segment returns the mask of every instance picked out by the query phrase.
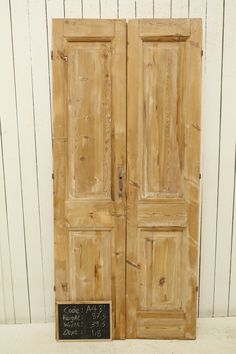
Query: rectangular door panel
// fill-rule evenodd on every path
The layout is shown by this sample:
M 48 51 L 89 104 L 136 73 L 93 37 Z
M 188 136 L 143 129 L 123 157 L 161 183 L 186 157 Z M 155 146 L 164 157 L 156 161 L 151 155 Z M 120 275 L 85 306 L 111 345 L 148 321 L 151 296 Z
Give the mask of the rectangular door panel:
M 96 300 L 109 300 L 111 297 L 111 272 L 112 250 L 112 235 L 110 230 L 81 230 L 79 231 L 73 231 L 69 232 L 69 253 L 70 285 L 71 300 L 80 301 L 85 301 L 90 297 Z
M 201 53 L 201 20 L 144 20 L 129 20 L 128 25 L 128 52 L 127 159 L 127 227 L 126 292 L 126 315 L 127 319 L 126 336 L 130 338 L 195 338 L 196 329 L 197 244 L 198 232 L 200 141 L 200 101 Z
M 111 107 L 111 42 L 100 42 L 96 43 L 86 42 L 73 42 L 68 44 L 68 76 L 68 149 L 70 154 L 69 167 L 68 191 L 71 198 L 94 198 L 111 199 Z
M 158 229 L 140 229 L 138 231 L 138 255 L 137 259 L 140 269 L 138 276 L 139 288 L 138 292 L 140 297 L 139 306 L 141 310 L 157 309 L 161 310 L 172 309 L 178 309 L 182 306 L 180 297 L 181 279 L 181 262 L 183 255 L 181 254 L 182 248 L 182 232 L 177 230 L 170 231 Z
M 53 132 L 54 178 L 55 238 L 55 267 L 56 301 L 90 301 L 101 300 L 112 301 L 113 338 L 125 338 L 125 254 L 126 209 L 125 186 L 126 164 L 126 23 L 121 20 L 63 20 L 55 19 L 53 23 Z
M 143 132 L 142 143 L 143 149 L 142 153 L 143 157 L 142 170 L 142 198 L 156 198 L 162 194 L 170 196 L 181 196 L 182 190 L 183 167 L 184 159 L 183 153 L 184 149 L 184 128 L 182 120 L 183 116 L 182 111 L 183 107 L 181 99 L 182 95 L 183 66 L 184 47 L 183 43 L 157 42 L 143 42 L 143 98 L 144 110 L 142 126 L 140 128 Z

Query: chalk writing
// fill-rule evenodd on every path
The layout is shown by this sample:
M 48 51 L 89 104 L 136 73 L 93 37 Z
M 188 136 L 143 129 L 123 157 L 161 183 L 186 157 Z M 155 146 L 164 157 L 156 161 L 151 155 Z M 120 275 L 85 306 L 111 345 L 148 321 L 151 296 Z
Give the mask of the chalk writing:
M 79 303 L 75 304 L 58 304 L 58 333 L 59 339 L 69 340 L 90 339 L 108 339 L 111 337 L 110 328 L 110 303 L 104 303 L 82 304 Z

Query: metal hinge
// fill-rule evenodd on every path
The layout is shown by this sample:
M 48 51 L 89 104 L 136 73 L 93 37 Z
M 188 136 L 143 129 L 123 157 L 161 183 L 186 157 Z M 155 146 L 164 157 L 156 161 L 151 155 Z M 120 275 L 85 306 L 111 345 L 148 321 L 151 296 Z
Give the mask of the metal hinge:
M 199 179 L 201 179 L 202 175 L 201 177 L 201 173 L 199 173 Z
M 54 173 L 52 173 L 52 178 L 54 181 Z
M 56 291 L 56 288 L 55 284 L 53 288 L 54 292 Z
M 203 48 L 201 51 L 201 56 L 203 56 Z
M 199 288 L 200 287 L 196 286 L 196 292 L 198 292 Z
M 51 50 L 51 60 L 53 60 L 53 50 Z

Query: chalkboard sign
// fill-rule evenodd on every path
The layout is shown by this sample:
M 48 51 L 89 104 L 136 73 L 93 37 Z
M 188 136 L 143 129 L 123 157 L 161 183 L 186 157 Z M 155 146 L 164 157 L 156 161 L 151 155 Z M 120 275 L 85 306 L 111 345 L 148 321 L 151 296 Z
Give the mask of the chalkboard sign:
M 56 304 L 57 330 L 57 340 L 67 340 L 69 341 L 74 340 L 111 340 L 112 337 L 111 332 L 111 302 L 102 302 L 89 301 L 87 302 L 59 302 Z

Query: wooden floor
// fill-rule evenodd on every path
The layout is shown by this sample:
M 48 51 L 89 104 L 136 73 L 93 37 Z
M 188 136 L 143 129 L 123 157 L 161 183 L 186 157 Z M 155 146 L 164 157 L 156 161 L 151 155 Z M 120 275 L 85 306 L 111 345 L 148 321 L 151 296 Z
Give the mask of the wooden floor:
M 141 340 L 132 340 L 105 342 L 62 343 L 57 343 L 54 338 L 54 324 L 10 325 L 0 325 L 0 353 L 3 354 L 64 354 L 72 354 L 76 353 L 85 354 L 89 353 L 114 354 L 122 353 L 123 354 L 129 353 L 142 354 L 208 354 L 236 354 L 236 317 L 229 318 L 199 319 L 198 322 L 197 340 L 191 341 L 175 341 Z

